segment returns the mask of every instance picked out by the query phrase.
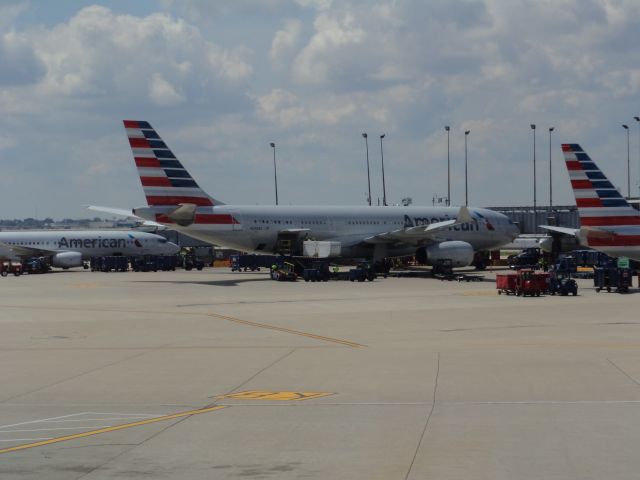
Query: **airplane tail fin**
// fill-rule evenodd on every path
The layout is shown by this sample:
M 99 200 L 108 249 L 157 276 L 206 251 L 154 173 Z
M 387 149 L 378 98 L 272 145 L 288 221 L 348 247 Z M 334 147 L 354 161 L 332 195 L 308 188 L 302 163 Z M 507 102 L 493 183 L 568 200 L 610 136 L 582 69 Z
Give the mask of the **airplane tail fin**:
M 124 124 L 145 195 L 149 206 L 154 207 L 174 207 L 184 204 L 191 204 L 201 207 L 211 207 L 215 205 L 222 205 L 223 203 L 211 197 L 201 189 L 192 177 L 147 121 L 123 120 Z
M 586 230 L 613 230 L 617 227 L 635 226 L 640 225 L 640 213 L 632 207 L 612 184 L 604 174 L 578 144 L 562 144 L 562 148 L 571 183 L 575 197 L 582 228 Z

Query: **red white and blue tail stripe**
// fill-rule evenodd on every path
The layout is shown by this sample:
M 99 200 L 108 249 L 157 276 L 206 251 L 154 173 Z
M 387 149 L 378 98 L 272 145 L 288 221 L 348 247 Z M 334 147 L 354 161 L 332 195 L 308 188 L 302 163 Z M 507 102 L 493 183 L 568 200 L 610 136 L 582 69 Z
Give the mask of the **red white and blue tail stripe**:
M 623 196 L 611 183 L 604 174 L 578 144 L 563 144 L 562 148 L 571 183 L 575 197 L 581 224 L 581 241 L 587 245 L 600 249 L 614 256 L 628 255 L 625 247 L 640 248 L 640 213 L 628 204 Z
M 190 225 L 204 225 L 208 228 L 222 230 L 231 229 L 240 223 L 231 214 L 219 210 L 225 204 L 209 196 L 196 182 L 147 121 L 123 120 L 124 124 L 146 199 L 149 207 L 134 209 L 134 214 L 151 221 L 169 225 L 173 228 Z
M 124 124 L 148 205 L 152 207 L 176 206 L 182 204 L 191 204 L 208 207 L 222 203 L 212 198 L 202 190 L 176 157 L 147 121 L 124 120 Z

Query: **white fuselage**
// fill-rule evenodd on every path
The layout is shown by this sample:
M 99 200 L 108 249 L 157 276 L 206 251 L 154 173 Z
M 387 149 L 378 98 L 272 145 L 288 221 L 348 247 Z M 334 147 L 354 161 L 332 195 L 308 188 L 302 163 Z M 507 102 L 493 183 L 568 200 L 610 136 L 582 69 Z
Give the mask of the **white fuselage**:
M 374 244 L 371 239 L 377 235 L 422 225 L 426 227 L 430 224 L 455 219 L 459 211 L 458 207 L 352 206 L 244 206 L 219 205 L 212 207 L 197 207 L 195 222 L 185 226 L 169 223 L 170 227 L 206 242 L 243 251 L 262 253 L 274 253 L 279 236 L 288 232 L 297 233 L 305 238 L 321 241 L 341 242 L 343 257 L 372 257 Z M 518 234 L 516 226 L 504 215 L 487 209 L 469 208 L 475 221 L 453 226 L 433 234 L 428 240 L 422 239 L 413 243 L 402 241 L 385 244 L 387 257 L 412 254 L 417 247 L 445 241 L 456 240 L 467 242 L 477 251 L 494 249 L 513 240 Z M 133 210 L 135 214 L 147 219 L 166 223 L 161 214 L 170 210 L 157 207 L 144 207 Z
M 117 255 L 128 256 L 151 255 L 169 255 L 178 253 L 179 247 L 158 235 L 143 232 L 111 230 L 36 230 L 32 231 L 10 231 L 0 232 L 0 256 L 8 258 L 25 257 L 25 254 L 16 254 L 11 251 L 11 247 L 25 247 L 33 250 L 33 256 L 50 256 L 56 253 L 71 252 L 79 252 L 84 260 L 94 256 L 104 256 Z M 41 251 L 41 255 L 36 252 Z

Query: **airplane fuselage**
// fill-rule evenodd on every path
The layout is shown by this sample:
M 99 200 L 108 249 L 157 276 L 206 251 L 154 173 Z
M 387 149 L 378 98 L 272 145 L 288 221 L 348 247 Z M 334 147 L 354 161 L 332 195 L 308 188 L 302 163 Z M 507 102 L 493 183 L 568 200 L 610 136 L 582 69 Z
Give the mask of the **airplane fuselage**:
M 246 206 L 219 205 L 212 207 L 198 207 L 194 222 L 184 227 L 170 222 L 170 227 L 203 241 L 240 250 L 261 253 L 276 252 L 278 239 L 284 234 L 297 234 L 306 239 L 340 242 L 342 247 L 342 256 L 361 257 L 371 256 L 375 242 L 372 238 L 380 234 L 414 227 L 423 226 L 454 219 L 460 210 L 456 207 L 354 206 Z M 455 240 L 467 242 L 476 250 L 490 250 L 510 241 L 517 236 L 517 228 L 505 215 L 486 209 L 470 208 L 474 221 L 452 226 L 436 233 L 427 241 L 418 239 L 413 243 L 404 241 L 386 246 L 387 256 L 395 256 L 411 254 L 420 246 L 439 242 Z M 135 214 L 147 219 L 167 223 L 166 213 L 171 209 L 155 207 L 143 207 L 134 210 Z
M 7 257 L 27 256 L 23 254 L 17 255 L 3 251 L 13 247 L 25 247 L 34 251 L 33 256 L 48 256 L 55 253 L 72 252 L 79 252 L 84 260 L 94 256 L 119 255 L 126 256 L 151 255 L 167 255 L 177 253 L 178 247 L 161 236 L 144 232 L 136 232 L 112 230 L 38 230 L 36 231 L 10 231 L 0 232 L 0 250 L 0 255 Z M 36 254 L 39 249 L 43 255 Z

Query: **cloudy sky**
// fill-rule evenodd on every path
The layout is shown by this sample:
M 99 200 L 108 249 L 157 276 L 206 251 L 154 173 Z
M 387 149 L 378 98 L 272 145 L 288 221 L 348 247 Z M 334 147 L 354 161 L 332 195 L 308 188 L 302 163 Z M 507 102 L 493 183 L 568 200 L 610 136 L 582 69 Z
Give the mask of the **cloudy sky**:
M 640 186 L 639 124 L 632 118 L 640 113 L 640 3 L 636 0 L 209 0 L 0 1 L 0 218 L 93 217 L 81 204 L 131 207 L 145 204 L 121 119 L 148 120 L 211 196 L 232 204 L 274 204 L 272 151 L 268 143 L 276 142 L 280 204 L 365 204 L 367 191 L 365 143 L 360 133 L 368 132 L 373 202 L 382 196 L 379 135 L 383 133 L 386 182 L 389 204 L 411 196 L 415 204 L 432 205 L 432 198 L 446 195 L 447 136 L 443 125 L 451 125 L 451 204 L 464 203 L 464 131 L 469 129 L 469 203 L 478 206 L 532 205 L 533 198 L 533 123 L 537 124 L 537 204 L 549 204 L 549 129 L 552 125 L 554 204 L 574 204 L 558 145 L 563 142 L 581 143 L 625 194 L 627 150 L 623 122 L 631 127 L 631 188 L 637 196 Z

